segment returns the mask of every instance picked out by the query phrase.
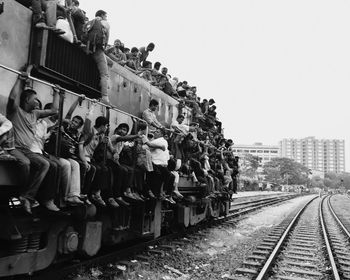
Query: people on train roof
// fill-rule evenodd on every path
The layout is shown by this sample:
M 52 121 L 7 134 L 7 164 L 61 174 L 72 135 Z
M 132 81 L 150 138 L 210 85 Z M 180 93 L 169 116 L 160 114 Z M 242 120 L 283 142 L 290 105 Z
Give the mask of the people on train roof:
M 140 63 L 142 64 L 146 61 L 150 51 L 151 53 L 154 50 L 155 46 L 155 44 L 151 42 L 151 43 L 148 44 L 147 47 L 143 47 L 139 48 L 140 56 Z

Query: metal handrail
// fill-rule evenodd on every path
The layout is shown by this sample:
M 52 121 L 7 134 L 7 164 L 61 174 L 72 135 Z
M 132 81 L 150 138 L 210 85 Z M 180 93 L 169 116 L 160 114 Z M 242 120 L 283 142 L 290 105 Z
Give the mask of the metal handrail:
M 116 108 L 116 107 L 109 105 L 103 103 L 95 99 L 93 99 L 89 98 L 82 94 L 79 94 L 70 90 L 60 87 L 63 91 L 75 96 L 78 97 L 84 98 L 84 99 L 96 104 L 103 106 L 107 108 L 115 111 L 121 113 L 130 117 L 146 123 L 146 121 L 142 119 L 131 114 Z M 28 73 L 28 78 L 32 80 L 54 88 L 58 86 L 56 85 L 37 78 L 33 77 L 29 74 Z M 22 75 L 22 72 L 11 68 L 0 63 L 0 67 L 14 73 L 18 75 Z
M 103 103 L 95 99 L 93 99 L 89 98 L 82 94 L 79 94 L 70 90 L 60 87 L 63 91 L 73 95 L 77 97 L 80 97 L 91 102 L 105 107 L 108 109 L 110 109 L 128 116 L 134 119 L 138 120 L 142 122 L 147 123 L 145 120 L 135 116 L 131 114 L 116 108 L 116 107 L 109 105 Z M 27 77 L 32 80 L 46 85 L 52 87 L 56 87 L 57 89 L 57 85 L 53 84 L 37 78 L 33 77 L 28 73 L 27 72 Z M 23 74 L 22 72 L 11 68 L 0 63 L 0 67 L 4 69 L 19 75 Z M 166 127 L 162 128 L 167 131 L 171 132 L 174 134 L 181 135 L 181 134 L 171 129 L 165 128 Z

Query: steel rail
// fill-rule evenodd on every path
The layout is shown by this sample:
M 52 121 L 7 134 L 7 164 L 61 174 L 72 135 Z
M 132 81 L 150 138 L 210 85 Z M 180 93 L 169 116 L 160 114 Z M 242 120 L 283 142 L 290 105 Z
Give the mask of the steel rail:
M 338 271 L 335 261 L 334 257 L 330 243 L 328 239 L 328 232 L 324 219 L 323 210 L 322 208 L 324 200 L 327 198 L 327 201 L 329 201 L 329 196 L 325 197 L 323 197 L 320 203 L 319 215 L 320 217 L 321 225 L 324 239 L 326 246 L 327 251 L 329 259 L 329 260 L 331 263 L 332 271 L 334 278 L 334 280 L 341 280 Z
M 302 213 L 310 203 L 318 197 L 319 196 L 317 196 L 313 198 L 300 209 L 288 226 L 286 229 L 272 252 L 255 280 L 263 280 L 266 276 L 270 269 L 273 264 L 274 261 L 284 242 L 291 230 Z
M 214 222 L 218 222 L 220 223 L 224 221 L 228 220 L 244 215 L 249 214 L 249 213 L 260 209 L 261 208 L 273 205 L 295 198 L 297 196 L 289 195 L 287 196 L 278 197 L 275 199 L 266 199 L 265 201 L 261 202 L 261 200 L 258 200 L 257 203 L 250 205 L 245 205 L 241 208 L 234 209 L 230 209 L 229 214 L 225 216 L 219 217 L 217 217 L 214 221 Z
M 60 87 L 63 91 L 68 93 L 77 97 L 80 97 L 91 102 L 105 107 L 133 118 L 146 123 L 146 121 L 142 119 L 131 114 L 116 108 L 116 107 L 109 105 L 103 103 L 95 99 L 89 98 L 82 94 L 79 94 L 70 90 Z M 28 78 L 32 80 L 43 84 L 54 88 L 58 88 L 58 86 L 40 79 L 33 77 L 28 73 Z M 0 67 L 4 69 L 14 73 L 18 75 L 24 74 L 20 71 L 11 68 L 0 63 Z
M 330 201 L 330 197 L 327 201 L 327 205 L 328 205 L 331 212 L 333 216 L 349 239 L 350 239 L 350 232 L 348 230 L 341 221 L 338 217 L 333 208 Z

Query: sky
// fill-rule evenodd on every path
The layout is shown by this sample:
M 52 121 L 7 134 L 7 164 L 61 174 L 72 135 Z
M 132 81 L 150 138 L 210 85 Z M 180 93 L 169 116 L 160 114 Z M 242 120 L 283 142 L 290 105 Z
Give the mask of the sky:
M 87 16 L 92 19 L 96 11 L 101 9 L 106 11 L 111 28 L 110 43 L 118 38 L 128 47 L 142 47 L 153 41 L 156 45 L 155 50 L 148 57 L 151 62 L 159 61 L 169 69 L 169 74 L 196 86 L 198 95 L 202 98 L 215 98 L 218 116 L 223 123 L 226 138 L 232 138 L 236 144 L 252 144 L 256 142 L 275 145 L 283 138 L 303 138 L 309 136 L 320 138 L 345 140 L 346 170 L 350 172 L 350 133 L 348 128 L 350 117 L 350 102 L 348 97 L 350 90 L 350 1 L 341 0 L 295 0 L 291 1 L 277 0 L 175 0 L 129 0 L 125 1 L 105 0 L 80 0 L 80 7 L 87 12 Z

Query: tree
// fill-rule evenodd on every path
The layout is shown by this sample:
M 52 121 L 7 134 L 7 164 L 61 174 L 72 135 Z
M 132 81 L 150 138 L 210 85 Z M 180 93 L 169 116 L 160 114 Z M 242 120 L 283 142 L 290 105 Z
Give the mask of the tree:
M 247 155 L 244 155 L 240 168 L 240 174 L 249 178 L 254 179 L 257 177 L 257 170 L 259 166 L 259 161 L 258 157 L 254 156 L 250 154 L 245 154 Z
M 324 180 L 325 179 L 323 179 L 319 176 L 313 176 L 311 179 L 310 183 L 311 187 L 316 188 L 324 189 L 323 188 L 325 187 Z
M 340 173 L 340 174 L 332 172 L 329 172 L 325 174 L 324 184 L 329 188 L 339 188 L 343 187 L 347 189 L 350 189 L 350 174 L 348 173 Z
M 268 181 L 279 184 L 291 184 L 289 185 L 297 184 L 299 185 L 308 183 L 309 169 L 301 164 L 291 159 L 287 158 L 274 158 L 270 161 L 264 165 L 264 170 L 265 180 Z

